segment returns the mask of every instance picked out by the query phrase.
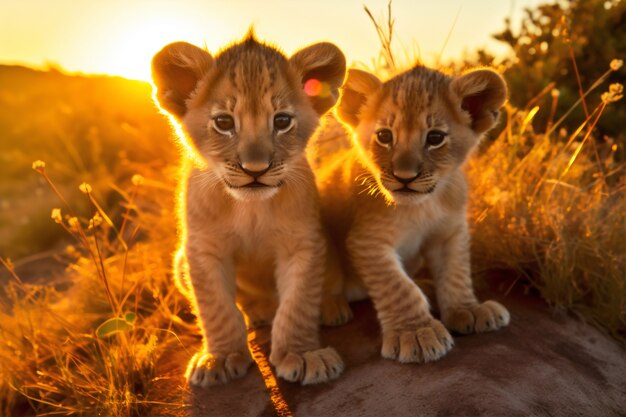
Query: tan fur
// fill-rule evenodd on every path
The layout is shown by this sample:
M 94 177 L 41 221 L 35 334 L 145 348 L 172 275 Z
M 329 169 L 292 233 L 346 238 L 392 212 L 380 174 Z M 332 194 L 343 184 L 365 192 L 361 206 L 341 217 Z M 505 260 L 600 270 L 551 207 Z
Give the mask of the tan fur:
M 447 328 L 462 333 L 481 332 L 495 330 L 509 323 L 509 312 L 494 300 L 480 304 L 473 293 L 470 271 L 469 234 L 466 219 L 467 188 L 461 165 L 479 140 L 480 134 L 492 127 L 506 96 L 506 86 L 499 75 L 489 70 L 479 70 L 454 78 L 420 65 L 383 83 L 370 73 L 350 69 L 337 114 L 354 129 L 352 148 L 335 156 L 335 164 L 318 168 L 318 185 L 322 198 L 322 217 L 344 264 L 331 262 L 332 277 L 341 277 L 342 269 L 350 279 L 343 284 L 348 297 L 358 296 L 358 281 L 364 284 L 375 305 L 383 334 L 382 356 L 402 362 L 419 362 L 437 360 L 453 346 L 452 339 L 444 326 L 430 314 L 428 300 L 411 278 L 424 259 L 436 283 L 436 293 L 442 320 Z M 427 132 L 436 129 L 447 134 L 442 145 L 429 147 L 426 141 Z M 390 129 L 394 141 L 388 145 L 377 143 L 376 136 L 381 129 Z M 337 297 L 337 291 L 325 294 L 324 308 L 331 311 Z M 335 283 L 325 288 L 337 288 Z
M 321 43 L 305 48 L 288 59 L 275 48 L 260 43 L 251 35 L 213 57 L 206 51 L 185 43 L 169 44 L 153 58 L 153 74 L 159 102 L 182 126 L 184 136 L 201 164 L 188 164 L 181 175 L 181 232 L 183 240 L 175 261 L 177 274 L 196 309 L 204 338 L 204 347 L 189 363 L 187 377 L 191 385 L 207 386 L 243 376 L 252 360 L 247 344 L 246 325 L 236 303 L 242 306 L 255 326 L 273 322 L 270 360 L 280 377 L 305 384 L 323 382 L 337 377 L 343 371 L 343 361 L 332 348 L 321 349 L 318 337 L 319 307 L 323 282 L 326 246 L 320 222 L 318 197 L 313 174 L 304 156 L 305 147 L 322 114 L 334 104 L 345 75 L 345 58 L 333 44 Z M 330 94 L 323 97 L 308 97 L 301 87 L 311 77 L 328 84 Z M 283 132 L 275 126 L 274 117 L 283 112 L 292 116 L 293 124 Z M 217 117 L 233 117 L 233 129 L 220 130 Z

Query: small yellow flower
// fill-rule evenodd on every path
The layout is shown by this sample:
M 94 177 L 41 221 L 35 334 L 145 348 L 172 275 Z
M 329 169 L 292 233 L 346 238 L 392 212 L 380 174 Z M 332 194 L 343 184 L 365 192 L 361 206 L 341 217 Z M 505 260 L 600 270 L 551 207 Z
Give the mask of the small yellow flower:
M 92 192 L 92 188 L 89 183 L 83 182 L 79 187 L 80 191 L 86 194 L 88 194 Z
M 623 65 L 623 60 L 619 59 L 613 59 L 610 63 L 610 67 L 612 71 L 618 71 Z
M 78 230 L 79 224 L 79 222 L 77 218 L 75 217 L 70 217 L 68 220 L 68 222 L 70 230 L 74 231 Z
M 39 172 L 43 172 L 43 171 L 45 168 L 45 162 L 41 160 L 37 160 L 32 163 L 32 169 Z
M 558 98 L 560 96 L 560 92 L 557 88 L 551 90 L 551 96 L 554 98 Z
M 624 88 L 622 84 L 618 83 L 614 83 L 609 86 L 609 91 L 602 94 L 601 97 L 602 101 L 606 104 L 618 101 L 623 97 Z
M 101 224 L 102 224 L 103 219 L 100 215 L 99 213 L 96 213 L 89 222 L 89 229 L 94 229 L 92 228 L 97 227 Z
M 138 174 L 134 174 L 131 180 L 131 181 L 133 185 L 138 186 L 142 185 L 144 182 L 144 177 Z
M 65 254 L 71 257 L 77 258 L 80 256 L 80 252 L 78 251 L 74 245 L 67 245 L 64 252 L 65 252 Z
M 61 209 L 59 208 L 53 208 L 51 212 L 51 218 L 55 223 L 60 224 L 62 223 L 62 218 Z

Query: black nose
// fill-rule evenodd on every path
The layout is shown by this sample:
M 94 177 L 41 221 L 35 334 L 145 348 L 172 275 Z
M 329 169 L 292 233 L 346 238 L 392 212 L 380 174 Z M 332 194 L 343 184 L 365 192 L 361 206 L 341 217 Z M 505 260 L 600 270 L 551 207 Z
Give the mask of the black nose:
M 398 176 L 394 173 L 393 175 L 396 180 L 405 185 L 409 184 L 410 183 L 419 177 L 420 174 L 419 173 L 412 177 L 408 178 L 400 177 Z
M 239 163 L 239 166 L 242 171 L 256 180 L 259 177 L 266 173 L 271 167 L 271 163 L 267 164 L 245 164 Z

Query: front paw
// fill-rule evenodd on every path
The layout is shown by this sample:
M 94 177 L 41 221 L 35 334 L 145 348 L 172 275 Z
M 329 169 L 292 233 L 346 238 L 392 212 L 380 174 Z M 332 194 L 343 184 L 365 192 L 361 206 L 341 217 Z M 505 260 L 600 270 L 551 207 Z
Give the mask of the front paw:
M 204 387 L 225 383 L 233 379 L 243 377 L 252 361 L 252 359 L 249 353 L 243 354 L 239 352 L 235 352 L 224 355 L 215 355 L 204 352 L 198 352 L 190 359 L 185 376 L 189 385 Z
M 351 320 L 353 317 L 352 312 L 347 300 L 344 295 L 340 294 L 341 295 L 324 296 L 321 305 L 321 324 L 327 326 L 336 326 L 344 324 Z
M 442 323 L 434 319 L 421 326 L 416 326 L 415 328 L 401 331 L 383 331 L 383 343 L 381 353 L 384 358 L 396 360 L 402 363 L 414 363 L 429 362 L 437 360 L 444 356 L 454 345 L 453 339 Z
M 464 334 L 489 332 L 497 330 L 508 325 L 510 321 L 510 315 L 508 311 L 504 306 L 497 302 L 490 300 L 480 304 L 452 309 L 444 315 L 443 320 L 447 328 L 453 331 Z
M 326 348 L 305 352 L 301 354 L 297 353 L 289 352 L 277 360 L 273 358 L 270 359 L 276 369 L 278 376 L 291 382 L 301 381 L 302 385 L 315 384 L 329 381 L 337 378 L 342 372 L 344 368 L 344 364 L 341 358 L 333 348 L 328 347 Z

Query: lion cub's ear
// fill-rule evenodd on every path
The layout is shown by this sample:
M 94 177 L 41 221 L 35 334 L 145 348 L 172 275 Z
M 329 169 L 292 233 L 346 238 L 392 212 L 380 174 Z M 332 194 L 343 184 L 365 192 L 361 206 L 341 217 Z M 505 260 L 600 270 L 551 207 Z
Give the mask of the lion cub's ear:
M 362 107 L 367 101 L 368 97 L 375 94 L 381 89 L 382 85 L 381 81 L 374 75 L 362 70 L 354 69 L 349 69 L 346 81 L 343 87 L 341 96 L 337 110 L 338 116 L 346 123 L 354 127 L 358 125 L 360 121 Z
M 346 65 L 345 57 L 339 48 L 330 43 L 322 42 L 307 47 L 296 52 L 290 59 L 290 63 L 299 75 L 314 108 L 318 114 L 322 115 L 332 107 L 336 102 L 338 98 L 338 90 L 343 83 L 345 77 Z
M 499 74 L 492 70 L 486 69 L 479 69 L 467 73 L 454 79 L 450 86 L 452 92 L 460 101 L 461 105 L 461 109 L 468 113 L 471 119 L 471 128 L 477 133 L 482 133 L 493 127 L 497 119 L 498 113 L 505 101 L 507 96 L 507 87 L 505 81 Z
M 199 80 L 210 70 L 213 60 L 211 56 L 207 51 L 185 42 L 175 42 L 167 45 L 152 58 L 152 78 L 157 90 L 156 97 L 161 107 L 177 118 L 182 118 L 187 111 L 186 101 L 195 89 Z

